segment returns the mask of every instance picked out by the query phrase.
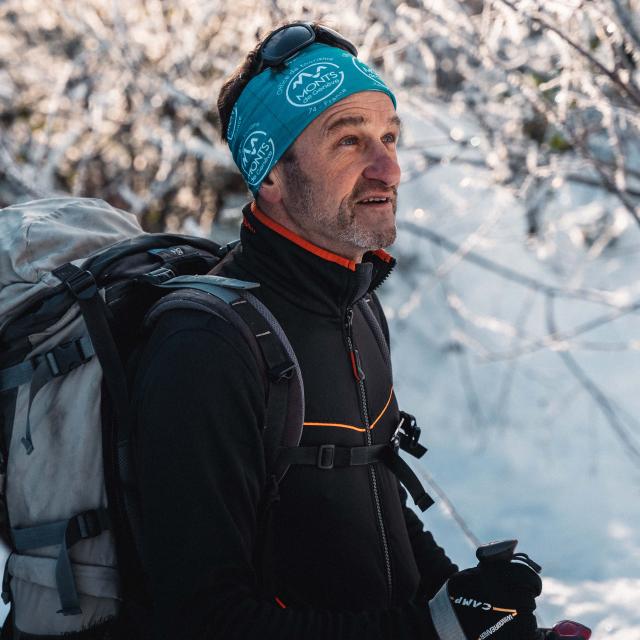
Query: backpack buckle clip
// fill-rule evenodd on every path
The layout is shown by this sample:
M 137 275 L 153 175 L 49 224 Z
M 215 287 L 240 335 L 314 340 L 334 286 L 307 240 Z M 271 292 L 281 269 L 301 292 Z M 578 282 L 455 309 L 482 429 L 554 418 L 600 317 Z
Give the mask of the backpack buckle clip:
M 417 458 L 422 457 L 428 450 L 419 443 L 421 431 L 414 416 L 403 411 L 399 411 L 400 419 L 391 441 L 391 444 L 396 453 L 399 448 Z
M 103 532 L 106 528 L 101 520 L 99 512 L 94 509 L 76 515 L 74 519 L 77 526 L 78 533 L 80 539 L 84 539 L 96 537 Z
M 81 299 L 85 300 L 94 296 L 97 292 L 97 286 L 94 278 L 90 271 L 83 270 L 78 270 L 78 271 L 69 276 L 65 281 L 66 286 L 68 287 L 76 299 Z
M 140 280 L 156 285 L 162 284 L 174 278 L 176 274 L 169 268 L 165 266 L 162 266 L 140 277 Z
M 85 351 L 82 339 L 77 339 L 57 346 L 50 351 L 43 355 L 53 376 L 56 377 L 66 374 L 72 370 L 85 363 L 93 356 Z
M 290 360 L 289 360 L 270 368 L 268 372 L 269 376 L 274 382 L 278 383 L 291 378 L 295 369 L 295 364 Z
M 325 444 L 319 446 L 318 450 L 317 463 L 317 468 L 328 470 L 334 468 L 335 452 L 335 445 L 331 444 Z

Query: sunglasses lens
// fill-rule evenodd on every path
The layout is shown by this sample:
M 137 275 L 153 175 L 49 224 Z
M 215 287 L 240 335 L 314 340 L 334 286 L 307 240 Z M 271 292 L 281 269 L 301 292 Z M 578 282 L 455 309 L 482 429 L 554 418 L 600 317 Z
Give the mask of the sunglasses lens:
M 264 61 L 268 62 L 277 61 L 281 61 L 293 53 L 314 40 L 314 34 L 312 29 L 305 25 L 291 25 L 275 33 L 265 44 L 262 50 L 262 56 Z

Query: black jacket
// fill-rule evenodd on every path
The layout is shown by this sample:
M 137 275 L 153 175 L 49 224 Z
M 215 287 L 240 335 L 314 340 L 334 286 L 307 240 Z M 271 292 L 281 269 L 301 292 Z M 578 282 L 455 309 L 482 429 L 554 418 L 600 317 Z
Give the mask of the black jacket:
M 425 602 L 456 569 L 404 501 L 406 497 L 392 473 L 383 464 L 327 470 L 311 467 L 291 467 L 280 487 L 280 499 L 274 508 L 269 576 L 263 576 L 256 560 L 258 520 L 266 477 L 261 432 L 265 409 L 264 386 L 250 350 L 227 323 L 197 311 L 180 311 L 163 315 L 152 334 L 141 359 L 133 398 L 138 420 L 137 462 L 142 502 L 144 558 L 155 606 L 154 617 L 157 637 L 251 639 L 435 638 Z M 372 330 L 355 302 L 364 296 L 375 311 L 388 338 L 386 324 L 373 290 L 387 277 L 395 261 L 384 252 L 374 252 L 358 265 L 313 246 L 256 211 L 246 208 L 242 231 L 242 249 L 223 265 L 220 274 L 261 283 L 255 293 L 281 323 L 299 359 L 305 387 L 305 424 L 301 444 L 355 446 L 389 443 L 399 418 L 388 355 L 379 332 Z

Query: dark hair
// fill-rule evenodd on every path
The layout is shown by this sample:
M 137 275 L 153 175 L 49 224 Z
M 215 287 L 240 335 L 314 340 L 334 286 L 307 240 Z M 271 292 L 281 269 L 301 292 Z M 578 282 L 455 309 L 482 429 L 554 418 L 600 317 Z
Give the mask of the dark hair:
M 249 52 L 244 60 L 236 70 L 225 81 L 218 96 L 217 105 L 221 126 L 221 138 L 226 142 L 229 122 L 233 106 L 248 83 L 255 76 L 260 64 L 258 52 L 262 43 L 279 27 L 275 27 Z M 328 42 L 322 33 L 316 28 L 323 25 L 312 21 L 311 25 L 316 35 L 316 42 L 329 44 L 345 50 L 346 48 L 332 42 Z M 283 23 L 282 27 L 291 23 Z

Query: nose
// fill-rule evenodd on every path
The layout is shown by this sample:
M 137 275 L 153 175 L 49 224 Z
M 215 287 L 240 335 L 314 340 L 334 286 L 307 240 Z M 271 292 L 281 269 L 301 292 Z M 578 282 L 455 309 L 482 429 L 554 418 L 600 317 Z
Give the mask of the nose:
M 365 178 L 382 182 L 389 187 L 395 187 L 400 183 L 401 172 L 395 149 L 390 149 L 381 143 L 370 150 L 368 161 L 363 173 Z

